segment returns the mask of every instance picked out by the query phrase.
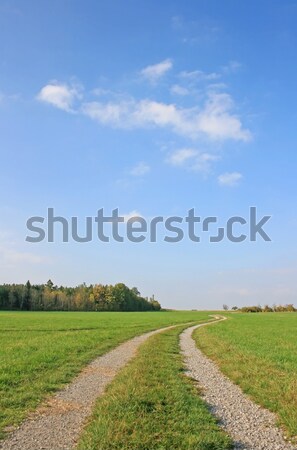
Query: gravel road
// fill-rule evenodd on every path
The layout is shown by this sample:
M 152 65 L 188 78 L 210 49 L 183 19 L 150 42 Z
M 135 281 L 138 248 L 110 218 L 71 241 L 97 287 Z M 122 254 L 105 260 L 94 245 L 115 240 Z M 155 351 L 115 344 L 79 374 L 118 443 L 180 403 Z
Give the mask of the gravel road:
M 205 325 L 205 324 L 188 328 L 181 334 L 180 341 L 181 349 L 183 354 L 188 376 L 196 380 L 200 389 L 202 390 L 202 397 L 209 406 L 212 413 L 218 418 L 221 425 L 231 437 L 235 444 L 234 449 L 255 450 L 297 450 L 294 446 L 285 440 L 282 433 L 276 426 L 276 419 L 275 415 L 259 406 L 246 397 L 239 387 L 235 385 L 221 373 L 217 366 L 209 359 L 197 348 L 193 339 L 192 334 L 195 329 Z

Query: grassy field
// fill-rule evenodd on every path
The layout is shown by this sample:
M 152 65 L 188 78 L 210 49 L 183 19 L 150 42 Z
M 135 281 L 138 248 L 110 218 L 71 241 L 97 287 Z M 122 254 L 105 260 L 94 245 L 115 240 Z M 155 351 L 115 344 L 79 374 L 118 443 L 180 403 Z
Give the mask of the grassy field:
M 277 413 L 281 425 L 285 427 L 289 435 L 297 436 L 297 314 L 293 313 L 241 314 L 228 314 L 229 320 L 207 327 L 203 327 L 195 332 L 195 338 L 198 346 L 206 354 L 218 363 L 223 372 L 236 383 L 258 403 Z
M 106 395 L 97 401 L 94 413 L 80 441 L 79 450 L 195 450 L 222 450 L 232 448 L 230 439 L 219 428 L 205 405 L 199 397 L 192 383 L 183 373 L 182 359 L 179 353 L 179 344 L 178 339 L 181 328 L 179 327 L 152 337 L 142 345 L 137 357 L 122 371 L 108 387 Z
M 0 312 L 0 336 L 1 340 L 0 355 L 0 438 L 7 426 L 19 423 L 26 415 L 28 411 L 33 409 L 48 395 L 59 388 L 65 383 L 70 381 L 90 360 L 104 353 L 125 340 L 144 332 L 169 325 L 208 319 L 208 314 L 203 312 L 167 312 L 121 313 L 44 312 Z

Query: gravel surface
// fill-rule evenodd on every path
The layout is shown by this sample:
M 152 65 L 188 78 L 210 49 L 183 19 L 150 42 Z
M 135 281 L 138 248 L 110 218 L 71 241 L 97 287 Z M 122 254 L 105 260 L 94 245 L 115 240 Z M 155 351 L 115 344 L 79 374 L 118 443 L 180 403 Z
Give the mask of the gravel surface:
M 226 377 L 221 373 L 216 364 L 206 357 L 197 347 L 192 337 L 192 332 L 204 324 L 188 328 L 181 334 L 180 343 L 182 352 L 184 356 L 188 376 L 196 380 L 200 389 L 202 390 L 202 397 L 209 406 L 211 411 L 219 420 L 220 424 L 232 438 L 234 442 L 234 449 L 259 450 L 296 450 L 296 447 L 286 441 L 282 433 L 276 426 L 276 418 L 274 414 L 264 409 L 253 402 L 244 394 L 239 387 L 235 385 Z
M 116 348 L 91 362 L 74 380 L 50 399 L 47 403 L 42 405 L 0 444 L 0 449 L 5 450 L 49 450 L 74 449 L 87 418 L 91 415 L 95 400 L 103 394 L 106 387 L 112 380 L 118 372 L 122 368 L 134 357 L 139 346 L 149 337 L 171 327 L 162 328 L 134 338 L 120 345 Z

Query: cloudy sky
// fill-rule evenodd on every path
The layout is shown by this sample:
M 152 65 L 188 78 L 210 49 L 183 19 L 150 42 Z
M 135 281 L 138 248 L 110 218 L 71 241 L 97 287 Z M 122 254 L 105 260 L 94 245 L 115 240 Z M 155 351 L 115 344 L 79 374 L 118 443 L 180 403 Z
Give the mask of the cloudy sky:
M 50 277 L 56 284 L 103 283 L 124 282 L 130 286 L 138 286 L 143 296 L 154 294 L 164 306 L 178 308 L 219 308 L 224 303 L 232 305 L 275 303 L 297 303 L 296 213 L 296 151 L 297 95 L 296 84 L 297 4 L 292 0 L 268 0 L 247 2 L 212 0 L 159 1 L 133 0 L 85 0 L 17 1 L 0 0 L 0 282 L 46 282 Z M 46 216 L 48 208 L 54 208 L 55 213 L 66 218 L 78 217 L 80 233 L 84 234 L 86 216 L 95 216 L 101 207 L 108 216 L 115 207 L 127 218 L 138 214 L 149 221 L 155 216 L 185 216 L 192 207 L 199 217 L 217 216 L 221 227 L 233 215 L 248 219 L 250 206 L 256 206 L 258 216 L 272 215 L 265 228 L 272 241 L 232 243 L 227 240 L 210 244 L 207 234 L 196 228 L 202 242 L 192 242 L 187 237 L 180 243 L 163 242 L 163 231 L 156 243 L 99 242 L 95 235 L 90 243 L 63 242 L 57 225 L 54 243 L 26 243 L 26 221 L 32 216 Z M 237 235 L 248 229 L 237 227 Z M 120 230 L 125 234 L 125 223 Z

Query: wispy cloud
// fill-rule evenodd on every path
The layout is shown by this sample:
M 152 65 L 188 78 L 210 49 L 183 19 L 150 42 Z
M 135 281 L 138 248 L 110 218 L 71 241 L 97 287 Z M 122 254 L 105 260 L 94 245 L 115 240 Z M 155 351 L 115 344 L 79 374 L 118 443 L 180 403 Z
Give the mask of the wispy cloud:
M 187 95 L 191 92 L 188 91 L 190 90 L 185 87 L 181 86 L 177 84 L 175 84 L 170 88 L 170 92 L 173 94 L 183 96 Z
M 184 44 L 195 45 L 211 45 L 217 41 L 222 33 L 222 30 L 219 23 L 213 20 L 206 19 L 194 20 L 188 20 L 181 16 L 173 16 L 171 19 L 171 25 L 173 30 L 179 35 L 181 40 Z
M 6 255 L 5 255 L 7 262 L 15 264 L 23 263 L 34 264 L 38 264 L 44 262 L 44 260 L 41 256 L 28 252 L 13 251 L 11 250 L 12 251 L 7 251 Z
M 180 77 L 186 79 L 194 81 L 211 81 L 219 79 L 221 76 L 221 74 L 215 72 L 207 73 L 203 71 L 199 70 L 194 70 L 196 71 L 183 71 L 180 73 Z
M 182 30 L 184 26 L 184 21 L 182 17 L 180 16 L 173 16 L 171 19 L 171 24 L 173 29 L 176 30 Z
M 37 96 L 38 100 L 56 107 L 62 110 L 69 112 L 73 112 L 73 105 L 75 100 L 81 98 L 80 89 L 76 86 L 72 86 L 54 81 L 48 84 L 42 88 Z
M 136 177 L 140 177 L 143 176 L 149 172 L 150 172 L 150 167 L 147 163 L 143 162 L 139 162 L 136 166 L 131 169 L 130 174 L 131 175 Z
M 226 65 L 222 66 L 222 72 L 226 74 L 230 74 L 238 72 L 243 66 L 242 63 L 238 62 L 239 61 L 231 60 L 233 61 L 228 61 L 230 62 Z
M 4 104 L 3 105 L 7 103 L 16 102 L 20 100 L 21 99 L 21 95 L 17 93 L 11 94 L 4 93 L 0 91 L 0 104 Z
M 201 152 L 203 153 L 199 153 L 195 159 L 194 163 L 191 168 L 191 170 L 192 170 L 206 174 L 210 172 L 213 163 L 219 159 L 219 157 L 220 156 L 205 152 Z
M 248 141 L 251 137 L 250 131 L 243 128 L 241 121 L 237 116 L 232 113 L 233 105 L 233 101 L 230 94 L 209 92 L 206 103 L 201 108 L 197 107 L 189 108 L 178 107 L 174 104 L 168 104 L 146 99 L 138 101 L 134 99 L 128 100 L 122 100 L 104 103 L 102 102 L 90 102 L 82 105 L 82 113 L 101 124 L 115 127 L 128 129 L 148 127 L 170 128 L 174 132 L 186 136 L 192 139 L 196 139 L 204 136 L 212 140 L 217 140 L 222 141 L 227 140 Z
M 190 148 L 181 148 L 171 153 L 168 157 L 166 161 L 169 164 L 177 167 L 181 167 L 190 170 L 206 174 L 210 171 L 212 163 L 219 159 L 217 155 L 206 152 L 203 152 L 196 149 Z
M 150 65 L 141 70 L 141 75 L 151 83 L 155 83 L 163 76 L 173 67 L 173 62 L 169 59 L 165 59 L 159 63 L 152 65 Z
M 168 162 L 172 165 L 176 166 L 180 166 L 184 165 L 184 163 L 190 159 L 191 159 L 197 155 L 197 150 L 196 150 L 189 148 L 183 148 L 173 152 L 168 158 L 167 161 Z
M 232 187 L 237 186 L 243 177 L 242 173 L 236 172 L 227 173 L 229 172 L 222 174 L 218 177 L 218 183 L 222 186 L 227 186 Z
M 114 92 L 112 90 L 106 89 L 100 87 L 96 87 L 98 88 L 93 89 L 92 92 L 94 95 L 99 97 L 109 95 L 114 95 Z
M 38 264 L 48 262 L 48 258 L 45 258 L 42 256 L 32 252 L 24 251 L 20 248 L 20 244 L 16 240 L 12 233 L 0 230 L 0 266 L 2 265 L 6 267 L 9 266 L 13 266 L 26 263 L 29 264 Z

